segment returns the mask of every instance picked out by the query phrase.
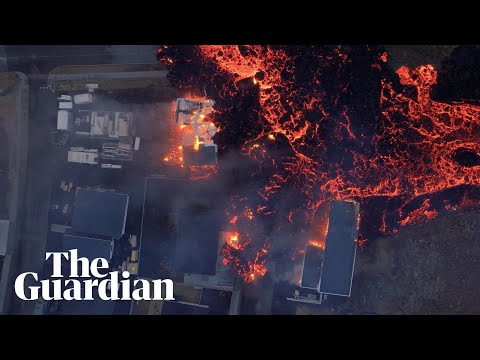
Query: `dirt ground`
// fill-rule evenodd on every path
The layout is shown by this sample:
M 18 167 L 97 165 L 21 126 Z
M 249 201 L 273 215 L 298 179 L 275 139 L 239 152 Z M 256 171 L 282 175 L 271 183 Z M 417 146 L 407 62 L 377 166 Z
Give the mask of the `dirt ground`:
M 401 228 L 397 234 L 388 237 L 373 239 L 366 250 L 358 252 L 351 299 L 339 309 L 359 314 L 365 313 L 386 314 L 480 314 L 480 210 L 446 212 L 430 222 Z

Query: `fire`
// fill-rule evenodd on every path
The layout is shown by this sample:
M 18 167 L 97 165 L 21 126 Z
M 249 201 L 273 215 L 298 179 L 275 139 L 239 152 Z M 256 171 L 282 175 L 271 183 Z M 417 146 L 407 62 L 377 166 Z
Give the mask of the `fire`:
M 239 232 L 226 232 L 226 242 L 222 252 L 223 259 L 222 261 L 225 266 L 230 265 L 235 269 L 245 282 L 251 282 L 257 278 L 264 276 L 267 270 L 265 263 L 266 261 L 267 247 L 265 247 L 256 252 L 253 260 L 246 260 L 242 255 L 249 252 L 251 249 L 251 240 L 245 239 L 241 240 Z
M 224 259 L 245 279 L 258 278 L 266 267 L 266 256 L 272 240 L 268 238 L 280 225 L 286 235 L 294 239 L 299 232 L 309 232 L 316 224 L 315 218 L 320 206 L 329 200 L 337 199 L 362 201 L 360 225 L 387 234 L 397 231 L 397 227 L 433 219 L 441 209 L 439 205 L 451 210 L 480 203 L 465 190 L 480 187 L 480 165 L 475 163 L 465 165 L 455 159 L 463 153 L 480 155 L 480 106 L 464 103 L 446 103 L 433 100 L 430 95 L 432 86 L 437 82 L 437 72 L 431 64 L 411 69 L 402 66 L 393 74 L 385 65 L 389 55 L 380 47 L 353 47 L 348 53 L 333 47 L 257 46 L 214 45 L 197 47 L 187 60 L 204 70 L 205 75 L 193 77 L 176 70 L 177 62 L 172 65 L 172 73 L 178 84 L 190 84 L 200 89 L 209 86 L 218 105 L 213 120 L 222 130 L 215 139 L 222 150 L 236 150 L 242 156 L 250 158 L 256 165 L 249 182 L 232 196 L 232 203 L 227 205 L 230 219 L 236 216 L 235 225 L 241 226 L 243 242 L 248 243 L 243 251 L 236 251 L 229 245 L 223 253 Z M 184 60 L 177 52 L 162 49 L 162 57 Z M 447 202 L 430 199 L 445 199 L 454 190 L 459 192 Z M 245 87 L 243 80 L 252 82 L 258 86 Z M 258 212 L 244 210 L 251 209 L 269 209 Z M 292 239 L 292 252 L 298 246 Z M 246 198 L 246 202 L 238 203 L 238 198 Z M 287 211 L 278 205 L 289 205 Z M 241 109 L 239 103 L 249 104 Z
M 236 250 L 242 250 L 243 248 L 243 247 L 239 242 L 239 233 L 237 232 L 231 232 L 233 233 L 228 233 L 226 240 L 226 244 Z
M 325 244 L 326 243 L 315 240 L 311 240 L 307 243 L 310 245 L 321 248 L 321 249 L 325 249 Z
M 202 166 L 190 166 L 188 167 L 189 173 L 189 179 L 192 180 L 202 180 L 210 178 L 210 177 L 218 172 L 218 170 L 216 166 L 212 165 L 204 165 Z
M 403 219 L 398 222 L 402 226 L 409 224 L 413 224 L 433 219 L 438 215 L 438 211 L 434 210 L 429 210 L 430 206 L 430 200 L 426 199 L 422 204 L 422 206 L 412 211 Z
M 203 141 L 200 141 L 199 137 L 197 136 L 195 136 L 194 150 L 196 151 L 200 150 L 199 149 L 200 144 L 203 144 Z
M 176 125 L 174 121 L 170 119 L 170 127 L 169 131 L 170 135 L 169 142 L 169 149 L 167 155 L 162 158 L 164 162 L 170 165 L 176 165 L 185 169 L 188 177 L 192 180 L 204 180 L 217 173 L 218 169 L 215 165 L 189 166 L 185 167 L 183 164 L 183 156 L 182 158 L 183 145 L 181 145 L 183 136 L 192 137 L 194 138 L 193 149 L 198 152 L 201 144 L 205 144 L 205 141 L 198 136 L 191 127 L 184 124 Z M 209 126 L 213 129 L 215 125 L 209 121 L 200 125 L 201 126 Z M 191 99 L 201 101 L 212 101 L 206 99 L 194 97 L 192 95 Z M 200 114 L 199 117 L 202 122 L 207 118 L 205 114 Z M 193 111 L 194 116 L 198 111 Z M 172 113 L 175 113 L 174 109 L 172 107 Z

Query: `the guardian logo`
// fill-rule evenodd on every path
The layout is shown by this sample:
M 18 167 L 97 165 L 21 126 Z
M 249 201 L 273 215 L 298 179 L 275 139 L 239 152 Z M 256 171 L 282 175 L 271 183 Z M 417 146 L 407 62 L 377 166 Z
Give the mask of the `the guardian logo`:
M 38 285 L 30 285 L 25 290 L 25 283 L 29 277 L 38 283 L 38 274 L 33 272 L 26 272 L 19 275 L 15 282 L 15 293 L 20 299 L 28 301 L 42 298 L 46 300 L 94 300 L 94 291 L 103 300 L 174 300 L 173 283 L 171 279 L 149 281 L 144 279 L 137 279 L 131 282 L 129 272 L 125 271 L 121 273 L 121 279 L 118 271 L 106 272 L 109 267 L 108 261 L 103 258 L 96 258 L 91 262 L 86 258 L 82 257 L 78 258 L 77 250 L 73 249 L 68 252 L 46 252 L 46 261 L 52 256 L 53 264 L 53 273 L 51 279 L 41 280 Z M 66 277 L 62 272 L 62 257 L 69 261 L 70 273 Z

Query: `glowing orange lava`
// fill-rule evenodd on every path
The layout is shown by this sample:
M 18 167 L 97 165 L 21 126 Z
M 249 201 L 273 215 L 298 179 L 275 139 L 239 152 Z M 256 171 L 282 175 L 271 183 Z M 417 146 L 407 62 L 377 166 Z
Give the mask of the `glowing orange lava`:
M 358 108 L 344 99 L 355 90 L 355 73 L 350 65 L 359 59 L 340 49 L 324 50 L 312 47 L 295 56 L 294 50 L 279 46 L 256 46 L 214 45 L 197 47 L 202 64 L 222 74 L 223 83 L 218 86 L 218 96 L 226 105 L 217 107 L 216 121 L 226 118 L 246 92 L 243 80 L 258 94 L 258 103 L 240 146 L 240 153 L 258 163 L 258 170 L 252 174 L 252 189 L 249 193 L 250 201 L 233 196 L 227 211 L 231 224 L 242 227 L 242 244 L 247 244 L 241 251 L 228 244 L 223 251 L 224 261 L 232 266 L 246 281 L 250 281 L 264 273 L 269 240 L 257 237 L 256 231 L 260 226 L 260 218 L 278 216 L 277 223 L 294 225 L 301 218 L 301 228 L 309 231 L 315 227 L 317 214 L 321 205 L 333 199 L 367 201 L 373 198 L 398 199 L 393 210 L 380 211 L 379 231 L 386 234 L 397 232 L 397 227 L 433 219 L 438 213 L 430 196 L 463 185 L 480 186 L 480 165 L 465 166 L 454 160 L 457 151 L 468 151 L 480 155 L 480 106 L 463 103 L 448 103 L 431 100 L 430 92 L 437 81 L 437 72 L 431 64 L 411 69 L 402 67 L 397 70 L 395 80 L 385 69 L 389 54 L 379 50 L 366 67 L 371 72 L 374 104 L 371 118 L 364 116 L 365 106 Z M 478 202 L 466 197 L 459 204 L 444 203 L 445 209 L 454 210 L 460 207 L 478 206 Z M 234 129 L 223 132 L 225 143 L 239 134 L 239 129 L 226 122 L 220 125 Z M 293 207 L 281 213 L 277 206 L 287 195 Z M 314 51 L 316 57 L 309 62 L 301 62 Z M 341 77 L 343 69 L 349 69 L 348 76 Z M 362 219 L 369 219 L 369 213 L 362 215 Z M 364 92 L 363 83 L 357 85 Z M 367 240 L 361 238 L 359 245 Z M 319 241 L 316 235 L 313 242 Z

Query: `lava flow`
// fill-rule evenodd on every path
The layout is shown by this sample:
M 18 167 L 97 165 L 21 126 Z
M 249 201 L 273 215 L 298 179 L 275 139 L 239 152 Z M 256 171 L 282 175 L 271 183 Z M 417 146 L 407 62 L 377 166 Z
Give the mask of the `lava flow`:
M 398 227 L 432 219 L 443 209 L 456 209 L 479 201 L 469 198 L 467 186 L 478 187 L 480 183 L 480 162 L 467 160 L 480 156 L 480 107 L 464 103 L 443 103 L 431 99 L 431 90 L 437 81 L 437 72 L 430 64 L 411 70 L 403 66 L 394 73 L 387 64 L 387 54 L 382 47 L 258 46 L 215 45 L 194 47 L 164 47 L 159 54 L 171 68 L 171 80 L 179 87 L 203 89 L 216 101 L 216 111 L 212 120 L 221 130 L 214 139 L 219 148 L 219 166 L 222 167 L 222 153 L 235 152 L 252 163 L 243 180 L 248 185 L 233 189 L 232 201 L 227 208 L 228 221 L 235 225 L 245 240 L 242 247 L 227 242 L 223 252 L 224 262 L 232 265 L 247 282 L 266 273 L 266 253 L 274 251 L 276 239 L 287 239 L 289 246 L 275 252 L 288 259 L 304 247 L 318 221 L 320 207 L 331 199 L 362 201 L 360 233 L 372 233 L 372 228 L 383 233 L 394 233 Z

